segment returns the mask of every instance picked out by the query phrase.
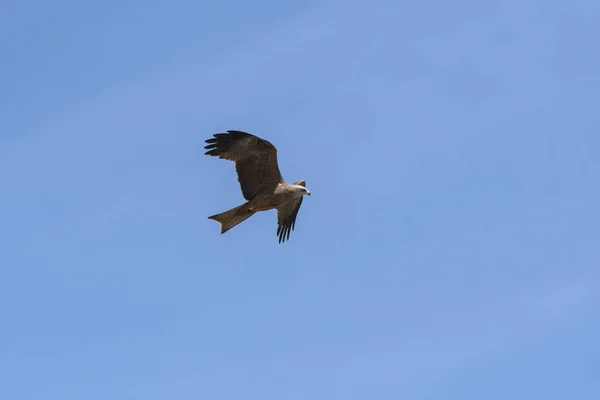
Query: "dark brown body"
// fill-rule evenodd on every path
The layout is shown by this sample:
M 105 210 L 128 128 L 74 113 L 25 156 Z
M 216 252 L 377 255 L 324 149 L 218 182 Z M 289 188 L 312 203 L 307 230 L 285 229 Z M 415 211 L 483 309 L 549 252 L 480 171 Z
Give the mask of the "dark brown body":
M 215 133 L 212 138 L 206 140 L 208 150 L 205 154 L 234 162 L 242 193 L 247 202 L 228 211 L 207 217 L 220 223 L 222 234 L 257 212 L 277 209 L 277 233 L 280 243 L 288 239 L 291 232 L 294 228 L 295 221 L 302 202 L 303 195 L 311 195 L 305 186 L 305 180 L 300 180 L 293 184 L 286 183 L 279 171 L 276 148 L 268 141 L 243 131 L 229 130 L 225 133 Z

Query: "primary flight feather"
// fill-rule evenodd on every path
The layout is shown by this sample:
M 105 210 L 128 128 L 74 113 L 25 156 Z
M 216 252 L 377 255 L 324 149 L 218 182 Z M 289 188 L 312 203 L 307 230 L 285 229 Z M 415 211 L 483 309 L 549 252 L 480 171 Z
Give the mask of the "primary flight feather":
M 268 141 L 259 137 L 245 132 L 229 129 L 226 133 L 215 133 L 212 138 L 206 140 L 206 155 L 213 156 L 234 162 L 242 193 L 247 202 L 230 210 L 207 217 L 220 223 L 222 234 L 245 220 L 257 212 L 276 209 L 278 226 L 277 233 L 280 243 L 288 240 L 295 223 L 304 195 L 310 195 L 310 191 L 306 188 L 304 179 L 291 184 L 286 183 L 279 170 L 277 158 L 277 149 Z

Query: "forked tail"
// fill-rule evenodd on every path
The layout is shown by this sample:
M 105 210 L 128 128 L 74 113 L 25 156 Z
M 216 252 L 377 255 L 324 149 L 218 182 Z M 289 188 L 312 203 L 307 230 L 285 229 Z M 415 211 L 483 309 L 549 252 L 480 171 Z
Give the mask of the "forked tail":
M 207 218 L 218 222 L 221 226 L 221 235 L 237 225 L 245 220 L 254 214 L 256 212 L 249 211 L 247 207 L 247 202 L 241 205 L 219 214 L 214 215 Z

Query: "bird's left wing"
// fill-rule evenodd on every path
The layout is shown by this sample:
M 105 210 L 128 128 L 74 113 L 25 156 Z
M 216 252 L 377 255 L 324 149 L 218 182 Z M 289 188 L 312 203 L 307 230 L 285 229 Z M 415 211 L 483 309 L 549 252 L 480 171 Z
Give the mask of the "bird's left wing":
M 292 201 L 277 209 L 278 224 L 277 233 L 279 237 L 279 244 L 289 239 L 290 233 L 294 230 L 295 222 L 304 197 L 304 195 Z M 306 181 L 305 183 L 304 179 L 299 181 L 293 184 L 305 186 Z

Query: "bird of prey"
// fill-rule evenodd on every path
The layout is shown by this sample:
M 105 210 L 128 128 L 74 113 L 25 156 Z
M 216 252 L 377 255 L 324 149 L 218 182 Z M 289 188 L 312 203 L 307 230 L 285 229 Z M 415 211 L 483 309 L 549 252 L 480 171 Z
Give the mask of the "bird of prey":
M 207 217 L 220 223 L 221 235 L 253 215 L 257 212 L 276 209 L 278 226 L 277 233 L 280 243 L 289 240 L 290 233 L 294 228 L 297 215 L 303 200 L 303 195 L 310 195 L 310 191 L 306 187 L 306 180 L 300 180 L 292 184 L 286 183 L 281 174 L 278 165 L 276 147 L 267 140 L 245 132 L 230 129 L 225 133 L 217 133 L 205 141 L 207 144 L 204 148 L 209 150 L 205 154 L 234 162 L 239 182 L 243 196 L 247 202 L 222 213 Z

